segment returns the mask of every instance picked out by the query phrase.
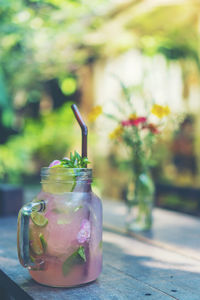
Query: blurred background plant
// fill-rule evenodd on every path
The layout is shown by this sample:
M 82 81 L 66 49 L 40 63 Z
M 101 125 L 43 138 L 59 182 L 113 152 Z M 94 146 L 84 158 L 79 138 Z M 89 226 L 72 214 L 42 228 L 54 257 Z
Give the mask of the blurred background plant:
M 95 122 L 98 117 L 102 114 L 114 123 L 115 127 L 113 131 L 109 133 L 109 138 L 115 142 L 118 149 L 118 154 L 116 157 L 116 161 L 118 165 L 122 165 L 125 170 L 129 170 L 137 176 L 146 170 L 156 165 L 157 160 L 153 159 L 152 154 L 153 148 L 159 134 L 160 135 L 166 126 L 166 118 L 170 113 L 170 108 L 166 105 L 164 106 L 154 103 L 153 98 L 152 100 L 143 98 L 141 102 L 141 98 L 137 98 L 136 94 L 134 91 L 134 87 L 128 87 L 124 85 L 125 84 L 118 79 L 123 95 L 123 99 L 116 99 L 112 104 L 116 109 L 116 113 L 107 113 L 101 106 L 97 106 L 92 109 L 88 116 L 88 120 L 91 122 Z M 124 145 L 125 147 L 125 156 L 120 160 L 123 155 L 121 151 Z
M 87 51 L 81 48 L 81 38 L 88 29 L 87 23 L 95 13 L 95 6 L 102 1 L 96 1 L 91 5 L 88 0 L 83 3 L 76 1 L 36 0 L 26 1 L 1 1 L 0 6 L 0 58 L 0 133 L 0 177 L 3 182 L 19 182 L 29 175 L 31 180 L 38 176 L 40 167 L 46 165 L 56 157 L 62 158 L 73 144 L 73 118 L 69 108 L 65 103 L 72 101 L 80 102 L 80 93 L 78 86 L 76 70 L 88 60 Z
M 73 117 L 71 113 L 70 105 L 64 105 L 62 108 L 41 117 L 37 122 L 33 119 L 26 120 L 22 134 L 13 136 L 14 137 L 9 138 L 6 144 L 0 146 L 1 168 L 1 177 L 2 181 L 7 181 L 15 183 L 19 182 L 23 179 L 24 182 L 36 181 L 37 177 L 40 173 L 40 168 L 44 166 L 48 166 L 49 164 L 55 157 L 62 158 L 64 154 L 69 152 L 72 144 L 75 140 L 73 128 Z
M 114 157 L 115 160 L 118 166 L 122 165 L 126 173 L 129 173 L 129 178 L 124 185 L 124 193 L 123 198 L 127 205 L 128 210 L 127 221 L 127 226 L 129 230 L 139 231 L 148 230 L 151 228 L 152 222 L 152 211 L 154 199 L 154 194 L 155 190 L 154 183 L 151 176 L 151 168 L 156 165 L 157 160 L 153 158 L 153 147 L 156 142 L 157 137 L 167 125 L 166 122 L 166 118 L 170 113 L 170 108 L 166 105 L 164 106 L 154 103 L 143 98 L 142 100 L 135 97 L 135 93 L 132 92 L 133 88 L 125 86 L 123 82 L 119 81 L 123 93 L 123 97 L 122 101 L 117 101 L 117 99 L 113 105 L 118 109 L 116 114 L 104 112 L 104 115 L 110 119 L 115 123 L 115 128 L 109 135 L 110 139 L 114 140 L 117 144 L 118 153 Z M 88 117 L 90 121 L 94 122 L 103 111 L 102 106 L 97 106 L 93 108 Z M 124 145 L 126 151 L 123 156 L 121 152 Z

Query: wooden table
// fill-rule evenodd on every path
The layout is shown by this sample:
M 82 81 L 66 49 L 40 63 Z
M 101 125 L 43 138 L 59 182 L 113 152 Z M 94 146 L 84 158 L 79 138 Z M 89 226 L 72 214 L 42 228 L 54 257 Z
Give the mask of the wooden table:
M 48 299 L 57 300 L 64 299 L 68 300 L 83 299 L 91 300 L 158 299 L 200 300 L 200 220 L 196 218 L 180 214 L 159 209 L 155 209 L 154 214 L 155 221 L 152 231 L 143 235 L 133 234 L 131 236 L 127 235 L 124 229 L 124 222 L 125 208 L 123 204 L 106 201 L 104 204 L 104 234 L 103 238 L 104 242 L 103 246 L 104 252 L 104 265 L 102 274 L 96 282 L 77 288 L 64 289 L 43 287 L 34 282 L 30 277 L 27 270 L 21 267 L 17 259 L 16 242 L 16 217 L 4 218 L 0 218 L 0 300 L 34 299 L 39 300 Z

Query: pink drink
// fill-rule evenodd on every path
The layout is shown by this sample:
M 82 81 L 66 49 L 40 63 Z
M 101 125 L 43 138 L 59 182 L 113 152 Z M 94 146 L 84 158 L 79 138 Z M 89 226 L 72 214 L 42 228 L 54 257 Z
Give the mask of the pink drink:
M 93 281 L 99 276 L 102 266 L 102 209 L 100 199 L 91 192 L 91 169 L 78 169 L 83 171 L 76 176 L 76 181 L 70 181 L 74 177 L 69 169 L 52 169 L 44 168 L 42 175 L 42 192 L 40 192 L 34 204 L 43 203 L 42 212 L 37 209 L 36 216 L 36 220 L 31 216 L 29 220 L 29 255 L 32 263 L 25 264 L 21 254 L 24 248 L 20 244 L 20 237 L 18 244 L 20 261 L 24 266 L 29 268 L 30 274 L 35 281 L 45 285 L 61 287 L 69 287 Z M 40 222 L 38 220 L 38 214 L 43 216 Z M 21 228 L 20 219 L 19 221 L 19 228 Z M 68 191 L 73 189 L 73 192 Z

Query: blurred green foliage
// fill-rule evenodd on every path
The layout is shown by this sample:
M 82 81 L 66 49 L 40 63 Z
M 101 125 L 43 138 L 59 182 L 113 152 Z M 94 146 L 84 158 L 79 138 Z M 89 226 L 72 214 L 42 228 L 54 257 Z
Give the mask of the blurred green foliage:
M 186 213 L 197 215 L 199 215 L 198 200 L 198 198 L 190 198 L 190 201 L 188 201 L 188 195 L 185 196 L 187 197 L 183 197 L 183 195 L 175 194 L 176 193 L 173 194 L 169 192 L 169 193 L 164 195 L 164 194 L 159 195 L 157 201 L 158 201 L 158 205 L 165 208 Z
M 73 142 L 75 138 L 73 128 L 74 119 L 70 107 L 64 103 L 71 101 L 78 102 L 78 83 L 76 70 L 87 61 L 91 50 L 83 47 L 84 37 L 87 32 L 93 19 L 104 10 L 105 3 L 111 1 L 101 0 L 47 0 L 0 0 L 0 144 L 0 179 L 3 181 L 16 182 L 33 175 L 38 174 L 41 166 L 48 165 L 53 159 L 62 158 L 67 150 L 73 150 Z
M 83 47 L 84 37 L 88 31 L 90 22 L 104 7 L 105 0 L 69 0 L 0 0 L 0 7 L 0 105 L 5 111 L 12 108 L 15 103 L 15 99 L 17 91 L 23 91 L 26 99 L 17 105 L 24 106 L 28 102 L 35 101 L 39 101 L 44 88 L 44 82 L 54 78 L 58 78 L 60 86 L 64 93 L 68 95 L 74 93 L 76 88 L 76 83 L 70 74 L 88 60 L 90 50 Z M 66 82 L 62 80 L 69 77 L 67 89 Z
M 51 112 L 43 116 L 36 122 L 32 119 L 27 120 L 25 124 L 23 134 L 16 136 L 11 136 L 5 145 L 0 145 L 0 172 L 1 180 L 9 180 L 9 182 L 19 182 L 23 177 L 39 174 L 40 168 L 44 166 L 48 166 L 51 161 L 57 158 L 62 158 L 69 150 L 74 141 L 77 138 L 74 134 L 73 127 L 74 123 L 74 119 L 69 103 L 55 112 Z
M 167 60 L 182 60 L 187 59 L 194 60 L 200 69 L 199 48 L 199 35 L 197 23 L 197 12 L 199 9 L 197 2 L 191 0 L 189 4 L 178 4 L 162 6 L 158 6 L 144 14 L 139 15 L 127 24 L 127 28 L 130 30 L 134 28 L 135 32 L 137 32 L 140 38 L 138 42 L 138 46 L 144 54 L 152 56 L 158 53 L 166 57 Z
M 73 139 L 72 120 L 72 115 L 65 103 L 71 101 L 78 102 L 80 94 L 79 87 L 78 72 L 82 65 L 93 63 L 98 57 L 109 58 L 128 50 L 133 46 L 139 49 L 146 55 L 152 56 L 159 53 L 171 60 L 193 59 L 199 67 L 199 36 L 196 15 L 197 8 L 183 5 L 163 6 L 132 16 L 136 6 L 144 1 L 134 1 L 127 6 L 116 9 L 115 13 L 109 12 L 114 5 L 115 0 L 0 0 L 0 143 L 6 143 L 0 146 L 0 176 L 2 180 L 8 180 L 14 182 L 28 175 L 38 174 L 40 167 L 48 163 L 55 158 L 61 158 L 68 149 L 72 150 Z M 117 34 L 112 34 L 112 27 L 121 22 L 120 28 L 124 29 Z M 131 36 L 127 43 L 126 35 L 128 31 Z M 124 13 L 124 18 L 117 17 Z M 110 47 L 110 53 L 106 47 Z M 119 47 L 119 53 L 115 48 Z M 109 28 L 108 23 L 112 23 Z

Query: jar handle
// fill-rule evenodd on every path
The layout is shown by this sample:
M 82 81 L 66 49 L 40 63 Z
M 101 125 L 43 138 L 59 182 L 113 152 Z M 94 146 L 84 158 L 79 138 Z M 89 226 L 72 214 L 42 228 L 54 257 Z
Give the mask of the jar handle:
M 36 264 L 30 256 L 29 245 L 29 224 L 31 213 L 34 211 L 39 212 L 44 211 L 46 205 L 44 200 L 36 200 L 38 201 L 31 202 L 23 206 L 19 212 L 18 219 L 18 223 L 17 242 L 18 254 L 19 260 L 23 267 L 31 269 L 38 270 L 40 269 L 40 265 Z

